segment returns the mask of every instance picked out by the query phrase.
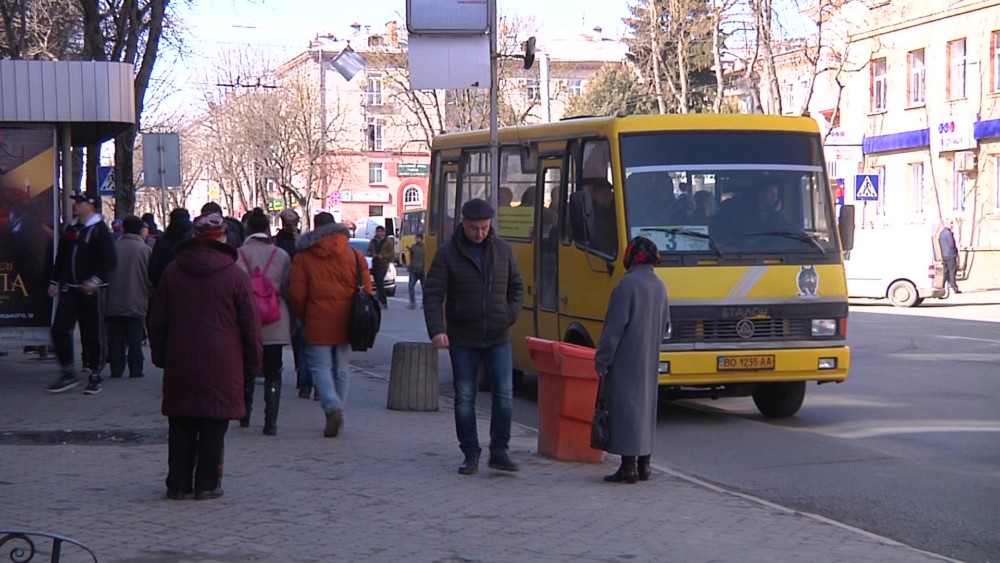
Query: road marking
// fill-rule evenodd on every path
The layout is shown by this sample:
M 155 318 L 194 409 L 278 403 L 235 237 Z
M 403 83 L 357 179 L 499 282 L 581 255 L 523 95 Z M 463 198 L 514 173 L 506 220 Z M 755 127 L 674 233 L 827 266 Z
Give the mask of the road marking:
M 826 427 L 794 428 L 796 429 L 823 435 L 829 437 L 845 439 L 864 439 L 907 434 L 952 433 L 965 432 L 1000 432 L 1000 422 L 982 421 L 953 421 L 937 423 L 928 423 L 924 421 L 913 421 L 915 422 L 882 426 L 875 428 L 841 429 Z
M 977 338 L 971 337 L 958 336 L 946 335 L 934 335 L 935 337 L 944 339 L 955 340 L 965 340 L 981 342 L 985 342 L 997 344 L 1000 344 L 1000 340 L 988 339 Z

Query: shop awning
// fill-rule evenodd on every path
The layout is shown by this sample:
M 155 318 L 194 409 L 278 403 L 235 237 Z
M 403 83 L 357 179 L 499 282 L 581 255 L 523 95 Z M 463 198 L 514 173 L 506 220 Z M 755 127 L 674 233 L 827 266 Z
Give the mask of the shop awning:
M 864 154 L 888 152 L 898 151 L 929 146 L 930 142 L 930 130 L 928 128 L 918 130 L 866 137 L 862 140 L 862 149 Z
M 974 124 L 974 137 L 977 141 L 983 139 L 1000 137 L 1000 119 L 995 119 L 991 120 L 979 121 Z

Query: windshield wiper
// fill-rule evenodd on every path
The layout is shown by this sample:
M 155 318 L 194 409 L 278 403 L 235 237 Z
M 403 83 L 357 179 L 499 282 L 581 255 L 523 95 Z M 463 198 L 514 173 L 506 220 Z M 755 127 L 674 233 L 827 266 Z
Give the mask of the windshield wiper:
M 717 254 L 719 258 L 723 258 L 723 253 L 713 239 L 708 234 L 683 228 L 673 227 L 639 227 L 640 231 L 644 230 L 648 231 L 661 232 L 684 235 L 707 240 L 710 246 Z
M 774 230 L 776 231 L 771 231 L 748 233 L 744 236 L 780 236 L 797 240 L 808 243 L 820 252 L 824 254 L 826 253 L 826 249 L 812 236 L 803 232 L 799 232 L 786 230 Z

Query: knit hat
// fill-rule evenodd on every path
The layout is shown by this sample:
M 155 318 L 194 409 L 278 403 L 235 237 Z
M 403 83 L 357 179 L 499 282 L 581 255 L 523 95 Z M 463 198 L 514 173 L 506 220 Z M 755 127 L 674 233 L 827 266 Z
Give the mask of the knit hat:
M 139 234 L 143 228 L 147 226 L 146 223 L 139 218 L 133 215 L 129 215 L 122 222 L 125 233 L 134 234 Z
M 199 238 L 212 239 L 216 239 L 226 234 L 226 222 L 222 215 L 218 213 L 210 213 L 199 216 L 195 219 L 193 224 L 194 228 L 194 235 Z
M 463 204 L 461 210 L 461 217 L 472 220 L 492 219 L 493 215 L 493 208 L 488 202 L 482 199 L 471 199 Z
M 298 222 L 300 218 L 297 212 L 290 208 L 286 208 L 279 213 L 279 216 L 282 221 L 287 224 Z
M 623 260 L 625 268 L 628 269 L 635 265 L 644 264 L 650 264 L 655 265 L 659 263 L 659 253 L 655 243 L 645 237 L 637 236 L 630 241 L 626 249 Z
M 122 219 L 118 218 L 115 218 L 112 222 L 112 231 L 115 232 L 121 231 L 123 228 L 124 223 Z
M 78 202 L 83 202 L 88 203 L 96 207 L 100 206 L 100 198 L 90 194 L 84 193 L 82 194 L 75 194 L 71 196 L 71 200 Z

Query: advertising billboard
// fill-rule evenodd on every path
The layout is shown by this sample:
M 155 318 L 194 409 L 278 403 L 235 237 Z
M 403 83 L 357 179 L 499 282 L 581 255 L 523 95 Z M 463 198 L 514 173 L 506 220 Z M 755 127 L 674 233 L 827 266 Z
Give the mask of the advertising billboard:
M 56 156 L 54 128 L 49 126 L 27 127 L 0 127 L 0 329 L 7 327 L 49 327 L 52 303 L 47 294 L 48 276 L 53 254 L 53 220 L 55 201 Z

